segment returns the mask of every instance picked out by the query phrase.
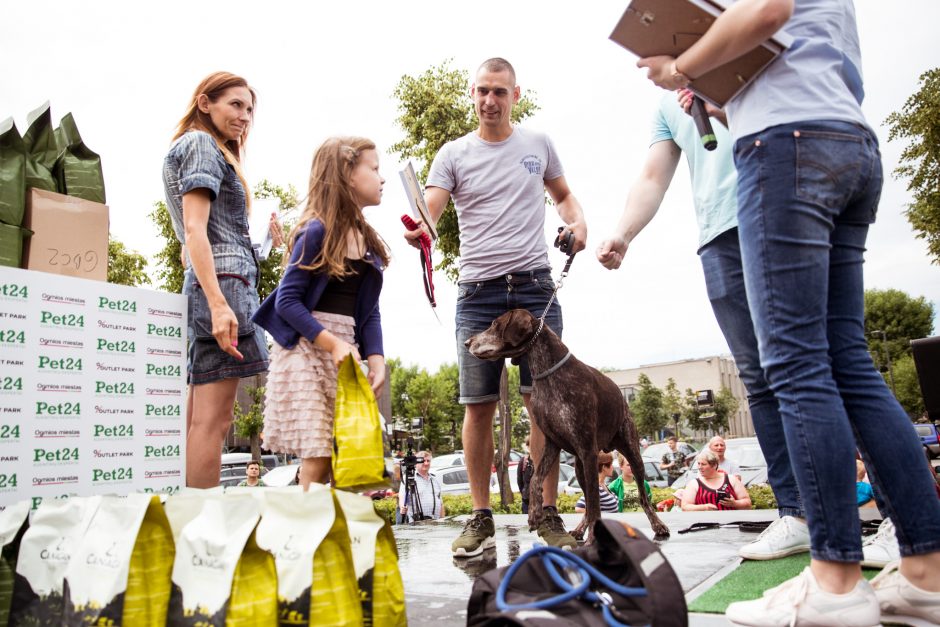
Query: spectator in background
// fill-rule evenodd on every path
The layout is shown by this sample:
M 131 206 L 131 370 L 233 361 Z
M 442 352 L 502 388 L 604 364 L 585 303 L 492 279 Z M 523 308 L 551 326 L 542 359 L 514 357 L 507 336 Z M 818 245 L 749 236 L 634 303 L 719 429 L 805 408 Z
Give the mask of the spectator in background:
M 872 486 L 865 480 L 867 473 L 864 463 L 860 460 L 856 460 L 856 472 L 857 480 L 856 484 L 857 500 L 857 506 L 862 507 L 868 505 L 874 505 L 874 496 Z
M 718 465 L 718 456 L 713 452 L 709 450 L 700 453 L 696 459 L 699 470 L 698 477 L 689 481 L 684 490 L 682 501 L 682 511 L 699 511 L 741 509 L 750 509 L 752 505 L 750 498 L 740 479 L 719 470 Z
M 432 455 L 427 451 L 419 451 L 416 456 L 423 459 L 422 463 L 416 465 L 414 477 L 417 495 L 424 519 L 433 519 L 442 518 L 445 514 L 444 505 L 442 499 L 442 486 L 440 480 L 433 474 L 429 472 L 432 459 Z M 407 493 L 406 480 L 403 479 L 398 495 L 399 505 L 402 522 L 412 521 L 416 520 L 414 504 L 409 502 Z
M 621 475 L 609 483 L 608 488 L 618 497 L 618 513 L 627 510 L 636 510 L 640 508 L 640 503 L 638 493 L 639 489 L 631 466 L 629 462 L 622 454 L 618 452 L 618 457 Z M 652 504 L 652 494 L 650 486 L 648 482 L 644 480 L 643 485 L 649 499 Z
M 261 470 L 261 465 L 259 461 L 255 460 L 248 461 L 246 468 L 246 479 L 238 484 L 239 487 L 267 487 L 260 478 Z
M 714 436 L 710 441 L 708 446 L 711 451 L 715 453 L 719 461 L 719 469 L 732 476 L 736 476 L 740 481 L 742 477 L 740 469 L 736 462 L 725 457 L 726 447 L 726 441 L 720 436 Z
M 668 482 L 670 486 L 684 473 L 686 466 L 685 461 L 686 455 L 677 449 L 677 438 L 674 436 L 668 436 L 667 441 L 670 450 L 661 457 L 660 469 L 667 470 L 668 476 Z
M 517 466 L 517 484 L 521 497 L 521 506 L 523 515 L 528 513 L 529 495 L 531 480 L 534 473 L 534 469 L 529 449 L 529 437 L 527 436 L 524 443 L 524 454 L 523 458 Z
M 597 457 L 598 471 L 598 488 L 600 496 L 600 512 L 616 513 L 619 511 L 617 497 L 607 486 L 607 482 L 613 475 L 613 455 L 600 450 Z M 586 504 L 584 494 L 576 503 L 575 508 L 575 513 L 584 513 Z M 591 486 L 582 486 L 584 491 L 591 489 Z

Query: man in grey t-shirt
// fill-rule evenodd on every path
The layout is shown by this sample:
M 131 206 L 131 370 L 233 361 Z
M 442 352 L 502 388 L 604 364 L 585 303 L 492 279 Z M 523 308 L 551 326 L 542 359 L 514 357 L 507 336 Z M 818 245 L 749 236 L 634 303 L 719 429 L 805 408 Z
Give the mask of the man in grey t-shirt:
M 461 240 L 460 274 L 456 320 L 461 404 L 465 405 L 463 441 L 474 513 L 451 548 L 455 556 L 474 556 L 495 545 L 493 520 L 489 505 L 489 481 L 494 450 L 492 424 L 499 395 L 499 379 L 504 363 L 482 361 L 470 355 L 463 343 L 471 336 L 486 329 L 495 318 L 513 308 L 525 308 L 540 317 L 554 290 L 544 231 L 546 189 L 552 198 L 567 232 L 574 233 L 573 253 L 585 248 L 586 228 L 581 207 L 569 188 L 552 142 L 543 134 L 511 125 L 511 110 L 521 95 L 511 63 L 496 57 L 481 64 L 471 91 L 480 126 L 473 132 L 445 145 L 434 159 L 426 184 L 425 199 L 433 220 L 437 221 L 452 196 L 456 207 Z M 548 509 L 538 532 L 545 543 L 573 549 L 575 543 L 554 508 L 557 490 L 557 462 L 543 485 L 544 503 Z M 524 358 L 520 365 L 520 391 L 530 412 L 531 374 Z M 546 324 L 560 335 L 562 331 L 561 309 L 556 300 L 546 317 Z M 533 423 L 531 438 L 533 458 L 540 458 L 545 438 Z M 405 237 L 414 245 L 420 230 L 410 231 Z

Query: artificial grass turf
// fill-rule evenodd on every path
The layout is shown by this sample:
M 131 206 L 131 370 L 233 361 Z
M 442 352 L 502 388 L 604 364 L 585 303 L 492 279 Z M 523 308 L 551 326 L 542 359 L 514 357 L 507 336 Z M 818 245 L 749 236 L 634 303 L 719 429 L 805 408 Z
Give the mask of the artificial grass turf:
M 784 558 L 764 561 L 745 560 L 734 570 L 689 604 L 688 612 L 723 614 L 731 602 L 760 598 L 766 590 L 776 586 L 798 575 L 811 562 L 808 552 Z M 881 571 L 874 569 L 863 569 L 863 575 L 869 580 Z

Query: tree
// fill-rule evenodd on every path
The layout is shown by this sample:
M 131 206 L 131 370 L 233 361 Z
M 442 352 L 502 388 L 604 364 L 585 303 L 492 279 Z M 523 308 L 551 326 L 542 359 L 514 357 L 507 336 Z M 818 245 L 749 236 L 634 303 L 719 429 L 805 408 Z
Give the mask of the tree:
M 870 352 L 875 362 L 885 370 L 888 366 L 884 357 L 885 352 L 892 363 L 904 355 L 911 355 L 910 340 L 930 336 L 933 328 L 934 306 L 923 297 L 914 298 L 902 291 L 894 289 L 881 290 L 870 289 L 865 291 L 864 301 L 865 317 L 865 330 Z
M 107 282 L 134 287 L 152 283 L 146 272 L 146 268 L 148 263 L 146 257 L 135 251 L 128 250 L 123 243 L 113 237 L 109 237 L 108 254 L 108 265 Z
M 679 438 L 680 436 L 678 427 L 682 412 L 682 398 L 674 379 L 670 377 L 667 382 L 663 395 L 663 408 L 670 421 L 676 424 L 677 430 L 676 437 Z
M 653 385 L 648 376 L 641 373 L 638 378 L 638 386 L 635 390 L 635 397 L 630 406 L 639 434 L 655 434 L 666 426 L 670 419 L 664 407 L 663 391 Z
M 464 135 L 477 128 L 477 120 L 469 93 L 470 77 L 467 71 L 450 68 L 451 59 L 416 76 L 403 75 L 392 94 L 398 103 L 399 116 L 396 121 L 405 134 L 403 139 L 391 147 L 389 153 L 398 155 L 401 160 L 414 159 L 418 162 L 418 179 L 425 182 L 434 157 L 443 145 Z M 451 201 L 436 225 L 439 236 L 436 244 L 443 257 L 437 268 L 444 271 L 450 279 L 456 281 L 460 242 L 456 214 Z M 538 109 L 532 91 L 526 91 L 512 110 L 512 122 L 517 123 L 531 116 Z
M 181 260 L 182 247 L 173 229 L 170 214 L 164 201 L 158 201 L 153 204 L 154 208 L 149 216 L 157 228 L 159 238 L 164 242 L 164 246 L 155 255 L 157 262 L 156 276 L 160 281 L 158 288 L 171 293 L 182 293 L 184 269 Z
M 906 412 L 913 420 L 917 420 L 923 415 L 925 408 L 923 397 L 914 361 L 913 355 L 904 355 L 893 363 L 893 376 L 895 383 L 895 396 Z
M 920 76 L 920 89 L 910 96 L 901 110 L 890 114 L 886 120 L 889 130 L 888 140 L 905 139 L 909 142 L 902 152 L 899 165 L 894 172 L 895 176 L 909 179 L 908 188 L 915 200 L 907 207 L 906 216 L 920 239 L 926 240 L 934 264 L 940 263 L 940 68 L 933 68 Z
M 263 418 L 265 387 L 246 385 L 242 388 L 251 402 L 245 411 L 237 398 L 234 404 L 234 419 L 235 435 L 249 439 L 250 445 L 250 452 L 253 459 L 261 459 L 260 436 L 263 429 Z
M 716 433 L 723 432 L 728 426 L 730 417 L 738 409 L 739 403 L 731 391 L 731 390 L 723 386 L 714 397 L 711 405 L 699 405 L 697 395 L 690 389 L 686 390 L 684 406 L 682 414 L 691 429 L 698 431 L 712 431 Z

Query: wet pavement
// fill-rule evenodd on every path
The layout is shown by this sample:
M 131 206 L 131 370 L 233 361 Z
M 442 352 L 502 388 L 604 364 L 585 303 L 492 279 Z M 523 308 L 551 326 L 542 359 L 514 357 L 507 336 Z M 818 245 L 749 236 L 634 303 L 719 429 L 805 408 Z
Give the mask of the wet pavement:
M 466 624 L 466 607 L 475 577 L 491 568 L 507 566 L 539 540 L 535 533 L 528 531 L 526 517 L 521 515 L 496 515 L 496 547 L 475 558 L 456 559 L 451 555 L 450 545 L 461 529 L 466 516 L 408 526 L 394 526 L 399 554 L 399 563 L 405 587 L 409 624 L 413 626 Z M 659 514 L 672 532 L 669 538 L 659 543 L 660 549 L 676 572 L 689 602 L 738 565 L 737 549 L 757 537 L 757 533 L 743 532 L 736 527 L 713 529 L 683 534 L 676 533 L 695 522 L 771 521 L 777 518 L 774 510 L 745 510 L 702 513 L 696 512 L 678 512 Z M 648 521 L 643 512 L 619 514 L 604 514 L 606 518 L 623 520 L 652 537 Z M 723 617 L 712 615 L 691 615 L 689 624 L 698 627 L 729 625 Z M 569 530 L 578 524 L 581 515 L 567 514 L 561 516 Z M 878 510 L 861 510 L 863 518 L 879 518 Z

